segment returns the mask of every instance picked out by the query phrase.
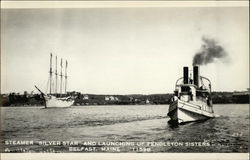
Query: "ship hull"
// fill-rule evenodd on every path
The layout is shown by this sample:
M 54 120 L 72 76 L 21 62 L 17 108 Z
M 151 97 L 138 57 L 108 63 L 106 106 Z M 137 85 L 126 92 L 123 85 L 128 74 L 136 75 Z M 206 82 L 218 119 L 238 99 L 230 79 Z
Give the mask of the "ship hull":
M 212 111 L 208 111 L 209 106 L 207 106 L 191 103 L 183 101 L 178 99 L 170 104 L 169 109 L 168 115 L 170 118 L 171 119 L 170 122 L 176 124 L 181 124 L 189 122 L 200 121 L 215 117 L 214 113 Z
M 63 99 L 52 96 L 47 96 L 46 98 L 45 96 L 45 101 L 46 105 L 45 103 L 45 108 L 57 107 L 58 108 L 63 108 L 72 106 L 74 102 L 74 100 L 70 99 Z

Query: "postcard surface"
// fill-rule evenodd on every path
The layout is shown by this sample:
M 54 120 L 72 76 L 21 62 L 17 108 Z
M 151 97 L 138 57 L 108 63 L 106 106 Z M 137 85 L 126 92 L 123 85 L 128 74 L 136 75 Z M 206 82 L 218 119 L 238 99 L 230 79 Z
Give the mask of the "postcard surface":
M 244 2 L 238 4 L 234 3 L 186 3 L 181 4 L 158 2 L 129 2 L 125 3 L 111 2 L 88 3 L 84 2 L 71 3 L 55 2 L 18 2 L 4 1 L 1 10 L 1 145 L 1 153 L 56 153 L 199 153 L 248 153 L 249 149 L 249 34 L 248 14 L 249 8 Z

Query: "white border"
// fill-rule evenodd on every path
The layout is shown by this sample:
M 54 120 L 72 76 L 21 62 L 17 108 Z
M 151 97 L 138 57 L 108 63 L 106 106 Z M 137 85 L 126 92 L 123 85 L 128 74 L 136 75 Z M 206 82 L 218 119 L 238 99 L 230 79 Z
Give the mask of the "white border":
M 172 7 L 249 7 L 249 1 L 1 1 L 1 8 L 7 9 L 28 8 L 139 8 Z M 41 160 L 39 159 L 46 160 L 57 159 L 62 160 L 66 159 L 75 160 L 83 159 L 94 160 L 124 159 L 131 159 L 135 160 L 139 159 L 146 160 L 166 160 L 170 159 L 195 160 L 208 160 L 212 159 L 219 160 L 245 160 L 249 159 L 249 153 L 142 153 L 114 153 L 116 154 L 108 153 L 49 153 L 0 153 L 0 159 L 3 160 L 32 160 L 30 159 Z
M 1 155 L 1 160 L 28 160 L 32 159 L 39 160 L 55 160 L 53 159 L 64 160 L 66 159 L 71 160 L 82 160 L 80 159 L 89 160 L 111 160 L 109 159 L 116 160 L 138 160 L 136 159 L 145 160 L 171 160 L 175 159 L 188 160 L 238 160 L 248 160 L 249 158 L 249 153 L 195 153 L 113 153 L 115 154 L 109 153 L 12 153 L 6 153 Z
M 1 1 L 1 8 L 143 8 L 164 7 L 244 7 L 249 6 L 249 5 L 248 1 Z

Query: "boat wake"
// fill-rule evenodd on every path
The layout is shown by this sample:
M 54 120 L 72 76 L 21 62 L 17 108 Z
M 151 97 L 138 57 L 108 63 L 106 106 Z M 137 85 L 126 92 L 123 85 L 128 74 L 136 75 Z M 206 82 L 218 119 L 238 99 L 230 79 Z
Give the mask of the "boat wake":
M 39 130 L 47 129 L 51 129 L 70 128 L 80 128 L 91 127 L 102 126 L 115 125 L 125 123 L 130 123 L 144 121 L 151 120 L 164 119 L 168 117 L 166 116 L 155 116 L 151 117 L 136 117 L 126 118 L 116 119 L 117 117 L 112 118 L 108 119 L 87 119 L 79 121 L 80 120 L 76 118 L 68 121 L 69 122 L 57 124 L 59 123 L 52 123 L 54 122 L 47 124 L 43 124 L 39 126 L 38 125 L 31 127 L 31 126 L 28 128 L 33 129 Z
M 77 121 L 72 122 L 71 127 L 76 126 L 83 126 L 81 125 L 90 126 L 99 126 L 112 125 L 122 123 L 129 123 L 138 121 L 142 121 L 158 119 L 163 119 L 168 117 L 166 116 L 156 116 L 154 117 L 144 117 L 138 118 L 124 119 L 126 118 L 122 119 L 114 120 L 110 119 L 102 120 L 95 120 L 85 121 L 81 122 Z

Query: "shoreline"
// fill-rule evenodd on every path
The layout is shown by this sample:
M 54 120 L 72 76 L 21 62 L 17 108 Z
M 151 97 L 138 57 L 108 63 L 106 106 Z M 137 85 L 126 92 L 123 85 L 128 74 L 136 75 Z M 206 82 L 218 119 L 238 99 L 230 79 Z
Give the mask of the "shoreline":
M 119 104 L 121 105 L 117 104 L 91 104 L 87 105 L 73 105 L 67 108 L 74 107 L 79 107 L 94 106 L 105 106 L 103 107 L 108 106 L 144 106 L 153 105 L 157 106 L 164 105 L 168 106 L 170 104 L 129 104 L 123 105 Z M 42 105 L 12 105 L 8 106 L 0 106 L 0 108 L 11 108 L 13 107 L 20 108 L 18 107 L 22 108 L 26 108 L 31 107 L 29 108 L 34 108 L 45 107 Z M 242 105 L 246 104 L 250 104 L 250 103 L 214 103 L 214 105 L 234 105 L 232 104 L 238 105 L 242 104 Z
M 170 100 L 174 95 L 169 93 L 163 94 L 155 94 L 143 95 L 139 94 L 123 95 L 104 95 L 86 94 L 82 94 L 79 92 L 69 92 L 61 96 L 71 96 L 75 98 L 74 106 L 79 106 L 102 105 L 169 105 Z M 0 106 L 27 106 L 25 107 L 34 106 L 44 106 L 44 100 L 40 94 L 29 94 L 26 92 L 23 94 L 18 94 L 14 93 L 6 94 L 1 94 L 0 101 Z M 250 95 L 249 91 L 243 91 L 241 92 L 212 92 L 212 96 L 213 104 L 249 104 Z

